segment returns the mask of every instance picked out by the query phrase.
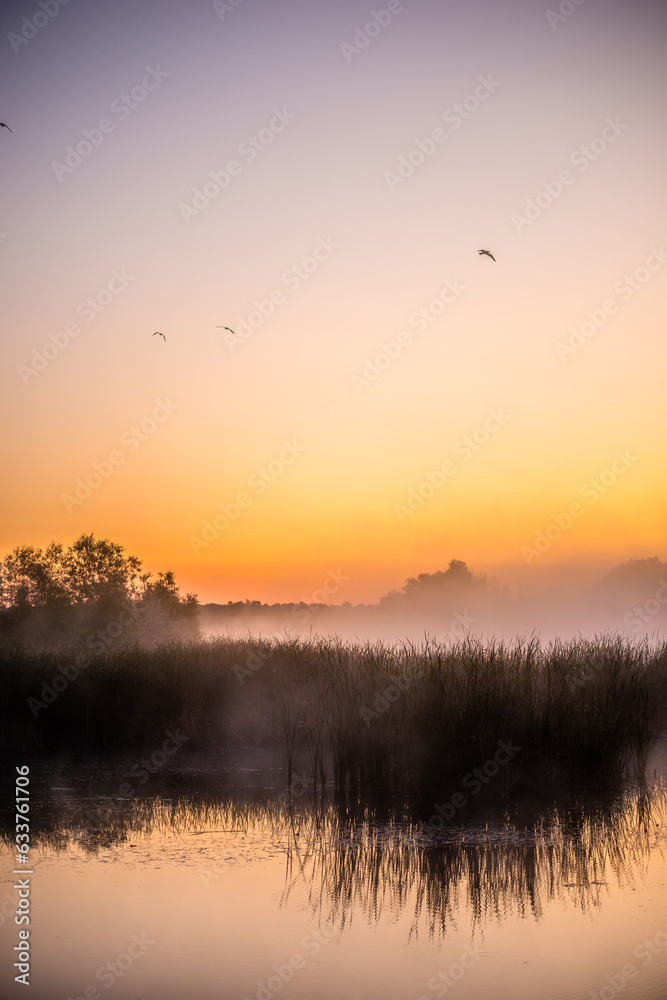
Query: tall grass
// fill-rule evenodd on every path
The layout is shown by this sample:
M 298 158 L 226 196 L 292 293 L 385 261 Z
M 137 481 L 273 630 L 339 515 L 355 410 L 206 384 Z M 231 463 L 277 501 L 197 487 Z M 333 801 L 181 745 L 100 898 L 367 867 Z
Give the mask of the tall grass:
M 666 722 L 667 643 L 657 647 L 611 636 L 542 646 L 535 640 L 508 644 L 467 639 L 446 647 L 429 641 L 420 646 L 355 645 L 332 639 L 290 640 L 219 639 L 151 648 L 127 648 L 95 657 L 47 704 L 48 693 L 62 687 L 73 655 L 4 648 L 0 653 L 0 739 L 11 747 L 26 749 L 159 747 L 168 730 L 180 729 L 191 747 L 253 744 L 284 745 L 290 780 L 295 772 L 320 784 L 333 783 L 340 793 L 366 788 L 368 795 L 408 798 L 431 805 L 443 792 L 455 793 L 466 774 L 493 762 L 501 740 L 517 749 L 488 785 L 496 796 L 540 775 L 552 780 L 569 773 L 614 777 L 631 768 L 642 771 L 649 751 Z
M 614 777 L 632 768 L 642 773 L 649 751 L 665 723 L 667 644 L 656 650 L 643 643 L 633 645 L 618 636 L 567 643 L 556 642 L 544 649 L 535 641 L 511 645 L 467 639 L 447 648 L 429 642 L 420 648 L 406 646 L 391 650 L 380 645 L 357 648 L 330 642 L 318 643 L 311 656 L 311 685 L 299 705 L 305 731 L 319 734 L 319 759 L 323 745 L 331 752 L 336 787 L 354 789 L 364 784 L 381 794 L 406 795 L 429 804 L 445 790 L 456 791 L 459 783 L 476 767 L 498 770 L 493 763 L 500 741 L 517 749 L 494 783 L 496 793 L 516 782 L 533 783 L 538 772 L 553 779 L 564 774 Z

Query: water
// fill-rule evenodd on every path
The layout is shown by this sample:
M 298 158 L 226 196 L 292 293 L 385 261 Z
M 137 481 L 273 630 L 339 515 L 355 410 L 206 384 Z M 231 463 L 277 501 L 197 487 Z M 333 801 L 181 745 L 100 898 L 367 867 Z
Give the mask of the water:
M 136 757 L 80 761 L 70 758 L 32 766 L 31 988 L 13 983 L 12 950 L 18 939 L 13 851 L 3 845 L 0 930 L 0 989 L 2 997 L 28 996 L 35 1000 L 108 997 L 112 1000 L 334 1000 L 419 1000 L 450 996 L 460 1000 L 555 1000 L 559 998 L 651 1000 L 667 997 L 667 813 L 661 776 L 666 748 L 649 763 L 649 787 L 628 787 L 603 801 L 571 797 L 569 806 L 536 811 L 511 803 L 491 820 L 464 814 L 442 827 L 365 814 L 327 795 L 316 803 L 308 787 L 295 787 L 291 803 L 285 801 L 282 763 L 266 751 L 249 749 L 202 755 L 185 754 L 146 778 Z M 3 815 L 3 828 L 11 834 L 14 812 Z

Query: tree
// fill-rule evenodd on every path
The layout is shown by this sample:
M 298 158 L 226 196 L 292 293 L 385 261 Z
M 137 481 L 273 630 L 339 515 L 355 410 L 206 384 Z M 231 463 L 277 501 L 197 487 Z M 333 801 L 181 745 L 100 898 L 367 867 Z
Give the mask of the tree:
M 393 591 L 381 598 L 381 605 L 394 604 L 403 604 L 407 601 L 415 602 L 440 603 L 446 598 L 469 594 L 481 594 L 487 592 L 492 586 L 485 576 L 476 576 L 468 568 L 464 561 L 452 559 L 446 571 L 437 571 L 431 574 L 425 573 L 409 578 L 400 592 Z
M 139 641 L 157 642 L 164 638 L 192 638 L 198 634 L 198 606 L 196 596 L 190 593 L 181 599 L 172 571 L 160 572 L 154 580 L 151 573 L 141 573 L 141 559 L 125 554 L 123 546 L 105 539 L 97 539 L 91 534 L 84 534 L 68 548 L 54 542 L 44 550 L 27 545 L 17 547 L 0 562 L 0 629 L 6 637 L 44 645 L 84 642 L 94 630 L 106 629 L 118 619 L 123 607 L 135 607 L 132 624 L 123 628 L 122 642 Z
M 141 596 L 150 575 L 140 576 L 141 561 L 137 557 L 124 555 L 124 547 L 108 540 L 96 540 L 93 535 L 83 535 L 62 554 L 62 563 L 71 604 L 108 604 L 125 600 L 134 600 Z
M 54 606 L 69 600 L 60 562 L 63 547 L 53 543 L 44 551 L 28 545 L 16 547 L 0 564 L 0 589 L 3 607 L 35 607 Z
M 485 578 L 475 577 L 463 560 L 452 559 L 446 571 L 438 571 L 432 574 L 419 574 L 417 578 L 408 578 L 402 592 L 407 596 L 419 596 L 429 593 L 436 593 L 451 588 L 470 587 L 476 584 L 486 586 Z

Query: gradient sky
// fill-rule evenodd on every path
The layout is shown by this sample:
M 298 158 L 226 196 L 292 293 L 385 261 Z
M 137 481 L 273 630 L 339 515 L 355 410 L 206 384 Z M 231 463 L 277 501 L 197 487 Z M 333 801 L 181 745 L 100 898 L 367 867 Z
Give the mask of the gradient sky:
M 382 1 L 236 0 L 236 6 L 189 0 L 72 0 L 44 22 L 37 0 L 4 3 L 0 15 L 1 70 L 0 135 L 0 251 L 3 275 L 2 402 L 4 412 L 2 553 L 21 543 L 71 542 L 85 531 L 120 542 L 153 570 L 173 568 L 180 585 L 208 601 L 308 599 L 334 569 L 349 577 L 332 600 L 371 601 L 416 573 L 442 569 L 455 557 L 507 579 L 565 565 L 608 566 L 628 557 L 667 556 L 665 428 L 667 242 L 665 121 L 667 6 L 658 1 L 587 0 L 558 22 L 546 15 L 558 3 L 403 0 L 350 49 Z M 237 328 L 273 292 L 279 304 L 233 351 L 216 324 Z M 573 502 L 582 512 L 534 558 L 525 553 Z M 404 514 L 408 500 L 449 459 L 451 473 L 418 510 Z M 245 507 L 204 545 L 202 528 L 242 493 Z M 397 170 L 436 129 L 441 140 L 401 182 Z M 66 501 L 97 464 L 109 473 L 79 505 Z M 78 163 L 65 155 L 105 118 L 107 131 Z M 374 380 L 358 381 L 385 344 L 397 355 Z M 606 321 L 562 350 L 590 312 Z M 186 209 L 208 181 L 216 192 L 196 213 Z M 232 161 L 239 165 L 223 191 L 210 181 Z M 492 410 L 504 414 L 491 433 L 480 431 Z M 270 139 L 251 159 L 247 137 Z M 438 300 L 422 330 L 414 314 Z M 468 456 L 463 438 L 476 432 L 480 447 Z M 281 464 L 286 440 L 303 452 Z M 271 483 L 252 478 L 273 461 Z M 151 69 L 153 90 L 136 92 Z M 169 405 L 151 425 L 157 399 Z M 106 293 L 115 270 L 126 279 Z M 541 195 L 529 221 L 525 205 Z M 476 253 L 488 246 L 497 262 Z

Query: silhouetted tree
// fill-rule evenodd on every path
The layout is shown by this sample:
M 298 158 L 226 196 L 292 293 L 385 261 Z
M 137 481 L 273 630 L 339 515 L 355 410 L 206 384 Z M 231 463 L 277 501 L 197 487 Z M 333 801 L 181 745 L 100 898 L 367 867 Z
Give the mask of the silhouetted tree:
M 393 591 L 381 598 L 380 605 L 411 602 L 439 603 L 450 598 L 474 594 L 481 594 L 497 590 L 497 585 L 489 582 L 485 576 L 472 574 L 464 561 L 452 559 L 447 570 L 429 574 L 423 573 L 408 579 L 401 592 Z
M 189 594 L 181 598 L 172 571 L 160 573 L 155 580 L 150 573 L 141 573 L 141 559 L 125 554 L 123 546 L 105 539 L 97 539 L 91 534 L 84 534 L 68 548 L 54 542 L 43 550 L 27 545 L 17 547 L 0 562 L 0 632 L 4 637 L 44 645 L 77 642 L 90 635 L 92 630 L 117 632 L 114 619 L 119 619 L 124 607 L 130 623 L 123 626 L 123 641 L 157 641 L 166 630 L 166 638 L 192 638 L 198 633 L 196 596 Z
M 667 578 L 667 563 L 663 563 L 656 557 L 634 559 L 616 566 L 609 570 L 605 575 L 602 582 L 602 587 L 609 590 L 634 594 L 638 596 L 647 595 Z

